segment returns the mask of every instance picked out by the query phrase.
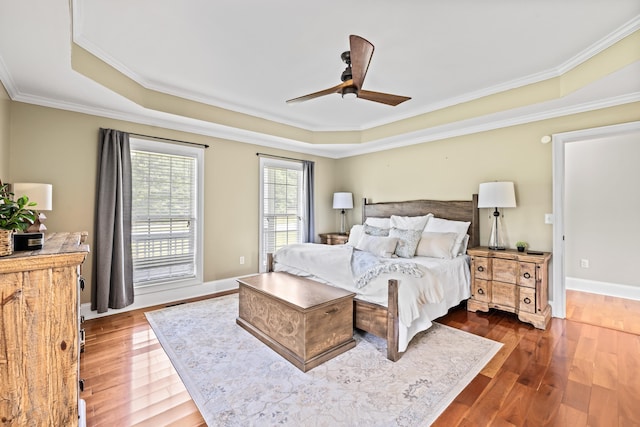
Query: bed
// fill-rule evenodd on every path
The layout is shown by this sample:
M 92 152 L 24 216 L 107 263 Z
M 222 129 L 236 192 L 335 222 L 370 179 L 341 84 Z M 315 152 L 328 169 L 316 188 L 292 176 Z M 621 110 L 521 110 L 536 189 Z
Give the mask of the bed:
M 357 296 L 354 300 L 354 324 L 356 328 L 386 339 L 387 345 L 387 358 L 395 362 L 399 359 L 413 336 L 431 326 L 431 321 L 446 314 L 449 309 L 469 298 L 470 286 L 469 257 L 461 250 L 462 254 L 447 260 L 421 256 L 405 259 L 398 258 L 387 262 L 394 267 L 384 271 L 371 279 L 366 274 L 365 285 L 361 285 L 362 277 L 356 282 L 344 279 L 337 268 L 320 270 L 307 262 L 310 258 L 323 260 L 333 266 L 346 262 L 343 257 L 353 257 L 352 253 L 362 253 L 344 245 L 336 246 L 309 244 L 300 244 L 283 248 L 268 258 L 268 271 L 282 271 L 316 280 L 356 292 Z M 363 224 L 377 224 L 391 217 L 422 217 L 431 214 L 441 222 L 469 222 L 464 248 L 479 246 L 479 229 L 477 195 L 473 195 L 470 201 L 416 200 L 412 201 L 372 203 L 363 200 L 362 225 L 352 228 L 351 241 L 356 227 L 369 227 L 369 231 L 375 229 Z M 436 222 L 429 219 L 425 231 Z

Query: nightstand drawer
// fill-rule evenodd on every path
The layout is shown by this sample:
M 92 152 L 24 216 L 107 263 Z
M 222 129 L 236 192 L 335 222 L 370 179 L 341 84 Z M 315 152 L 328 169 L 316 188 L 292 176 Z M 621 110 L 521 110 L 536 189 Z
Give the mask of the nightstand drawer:
M 491 259 L 482 257 L 474 257 L 472 264 L 474 268 L 475 279 L 487 280 L 491 280 Z
M 520 287 L 519 292 L 519 310 L 524 311 L 531 313 L 536 313 L 536 305 L 535 303 L 536 293 L 534 288 Z
M 518 261 L 494 258 L 492 261 L 492 276 L 493 280 L 506 283 L 511 283 L 515 284 L 518 274 L 517 270 L 518 266 Z
M 482 280 L 477 278 L 472 284 L 472 296 L 475 300 L 479 301 L 488 302 L 490 301 L 489 289 L 491 288 L 488 281 Z
M 517 299 L 516 294 L 517 289 L 515 284 L 506 283 L 495 281 L 493 281 L 491 291 L 491 302 L 503 308 L 515 308 Z
M 535 288 L 536 282 L 536 266 L 534 263 L 530 263 L 520 262 L 520 270 L 519 285 L 524 286 L 528 288 Z

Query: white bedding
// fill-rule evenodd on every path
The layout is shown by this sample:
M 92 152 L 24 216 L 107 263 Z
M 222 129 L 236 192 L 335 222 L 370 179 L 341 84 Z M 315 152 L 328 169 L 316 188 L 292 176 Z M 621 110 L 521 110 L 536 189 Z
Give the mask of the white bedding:
M 470 283 L 469 256 L 463 255 L 450 259 L 440 259 L 425 257 L 381 259 L 379 261 L 396 264 L 408 264 L 406 270 L 411 271 L 416 268 L 422 273 L 422 277 L 401 273 L 406 269 L 400 268 L 400 272 L 382 273 L 365 285 L 358 284 L 358 277 L 354 276 L 351 266 L 353 247 L 346 245 L 323 245 L 307 243 L 287 246 L 274 253 L 274 271 L 281 271 L 309 278 L 354 292 L 359 299 L 384 306 L 388 304 L 388 279 L 395 279 L 399 281 L 398 307 L 400 323 L 398 351 L 405 351 L 410 340 L 419 332 L 427 329 L 432 325 L 431 321 L 446 314 L 449 308 L 457 305 L 470 296 Z

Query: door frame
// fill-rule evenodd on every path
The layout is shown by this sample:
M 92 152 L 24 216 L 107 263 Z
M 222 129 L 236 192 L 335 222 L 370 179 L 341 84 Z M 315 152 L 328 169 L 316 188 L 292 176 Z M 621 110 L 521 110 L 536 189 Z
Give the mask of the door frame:
M 636 132 L 640 132 L 640 121 L 561 133 L 552 135 L 553 193 L 553 235 L 552 284 L 551 301 L 553 317 L 566 318 L 565 248 L 564 241 L 565 230 L 564 225 L 565 221 L 564 214 L 565 174 L 565 152 L 566 144 L 586 141 Z

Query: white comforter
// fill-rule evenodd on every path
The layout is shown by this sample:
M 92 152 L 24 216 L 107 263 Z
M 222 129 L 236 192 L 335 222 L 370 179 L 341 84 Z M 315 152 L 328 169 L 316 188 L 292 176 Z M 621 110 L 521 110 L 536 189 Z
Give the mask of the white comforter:
M 399 281 L 398 307 L 400 323 L 399 351 L 405 351 L 408 343 L 415 334 L 430 327 L 432 320 L 445 314 L 448 310 L 470 296 L 469 257 L 461 256 L 451 260 L 444 260 L 426 257 L 378 259 L 379 263 L 386 263 L 383 267 L 370 264 L 368 268 L 353 262 L 354 248 L 348 245 L 322 245 L 309 243 L 289 245 L 277 251 L 274 255 L 274 271 L 282 271 L 309 278 L 354 292 L 359 299 L 386 306 L 388 302 L 388 279 L 395 279 Z M 366 270 L 371 274 L 371 269 L 376 269 L 371 280 L 362 280 Z

